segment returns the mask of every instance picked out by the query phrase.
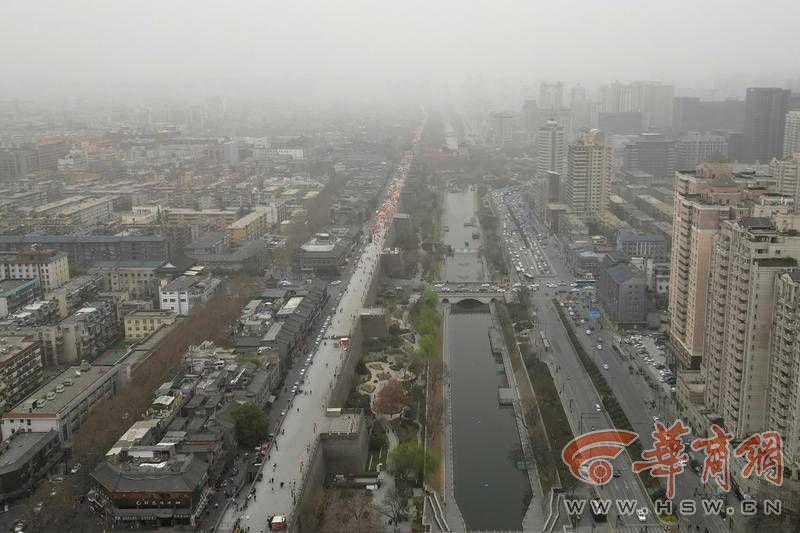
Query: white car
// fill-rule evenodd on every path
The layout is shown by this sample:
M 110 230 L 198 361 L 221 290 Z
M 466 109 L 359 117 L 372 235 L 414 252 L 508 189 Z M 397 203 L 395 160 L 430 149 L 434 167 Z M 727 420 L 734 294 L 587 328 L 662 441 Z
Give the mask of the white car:
M 592 334 L 592 330 L 591 329 L 587 329 L 585 332 L 586 335 L 590 335 Z
M 605 370 L 609 370 L 609 365 L 607 363 L 603 363 L 602 366 L 603 369 Z
M 643 508 L 639 508 L 641 509 L 637 509 L 636 513 L 637 517 L 640 522 L 645 522 L 647 519 L 647 510 Z
M 602 350 L 603 349 L 603 345 L 601 344 L 597 344 L 596 347 L 598 350 Z
M 600 404 L 596 403 L 595 406 L 595 411 L 597 412 L 601 412 L 602 410 Z

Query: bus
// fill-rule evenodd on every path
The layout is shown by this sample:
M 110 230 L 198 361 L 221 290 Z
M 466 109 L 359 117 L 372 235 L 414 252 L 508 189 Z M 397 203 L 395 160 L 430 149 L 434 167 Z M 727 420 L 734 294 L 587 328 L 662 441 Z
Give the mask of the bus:
M 540 330 L 540 335 L 542 343 L 543 346 L 545 351 L 550 351 L 551 347 L 551 346 L 544 332 Z

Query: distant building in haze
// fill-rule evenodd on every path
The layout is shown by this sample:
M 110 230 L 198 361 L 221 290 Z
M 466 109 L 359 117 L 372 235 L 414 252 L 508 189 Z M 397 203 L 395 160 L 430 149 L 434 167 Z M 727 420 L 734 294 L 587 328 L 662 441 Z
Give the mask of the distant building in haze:
M 779 88 L 747 88 L 745 111 L 744 137 L 745 147 L 745 160 L 749 162 L 768 162 L 774 157 L 780 157 L 784 152 L 784 137 L 788 102 L 790 91 Z
M 541 176 L 548 172 L 555 172 L 562 175 L 564 169 L 566 154 L 566 148 L 563 128 L 554 120 L 548 120 L 539 130 L 536 137 L 537 157 L 537 175 Z

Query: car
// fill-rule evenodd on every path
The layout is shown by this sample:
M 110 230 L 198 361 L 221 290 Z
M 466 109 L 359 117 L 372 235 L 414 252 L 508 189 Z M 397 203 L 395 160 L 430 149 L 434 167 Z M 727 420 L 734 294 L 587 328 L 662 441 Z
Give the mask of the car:
M 598 350 L 602 350 L 603 349 L 603 345 L 601 344 L 597 344 L 596 347 Z
M 654 423 L 660 422 L 660 418 L 659 417 L 654 415 L 653 417 L 652 415 L 652 419 Z
M 13 524 L 13 532 L 16 533 L 20 533 L 24 532 L 27 525 L 25 521 L 21 519 L 17 519 Z
M 605 370 L 609 370 L 609 365 L 607 363 L 603 363 L 602 366 L 603 369 Z
M 601 412 L 602 410 L 600 404 L 596 403 L 594 407 L 596 412 Z
M 40 501 L 36 503 L 33 510 L 36 514 L 37 513 L 41 512 L 44 506 L 44 502 Z
M 644 523 L 647 519 L 647 513 L 646 509 L 642 508 L 636 510 L 636 514 L 639 521 Z
M 586 335 L 590 335 L 592 334 L 592 330 L 591 329 L 587 329 L 585 332 Z
M 303 369 L 301 369 L 299 373 L 301 376 L 305 374 L 306 370 L 304 367 Z
M 70 471 L 71 474 L 75 474 L 79 472 L 81 468 L 81 463 L 74 463 L 71 468 Z
M 615 470 L 613 474 L 614 479 L 615 478 L 619 478 L 621 475 L 619 471 Z

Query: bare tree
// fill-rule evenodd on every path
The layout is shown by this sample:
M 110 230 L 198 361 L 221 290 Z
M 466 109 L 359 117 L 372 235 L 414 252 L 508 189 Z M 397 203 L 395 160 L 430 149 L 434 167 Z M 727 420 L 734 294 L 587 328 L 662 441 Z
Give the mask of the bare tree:
M 380 505 L 376 506 L 378 512 L 389 519 L 394 528 L 394 531 L 398 531 L 399 523 L 407 519 L 409 505 L 409 495 L 408 491 L 402 490 L 395 486 L 387 491 Z
M 408 396 L 402 384 L 397 380 L 393 379 L 386 382 L 377 394 L 373 406 L 374 411 L 379 414 L 390 415 L 396 414 L 402 410 L 408 403 Z

